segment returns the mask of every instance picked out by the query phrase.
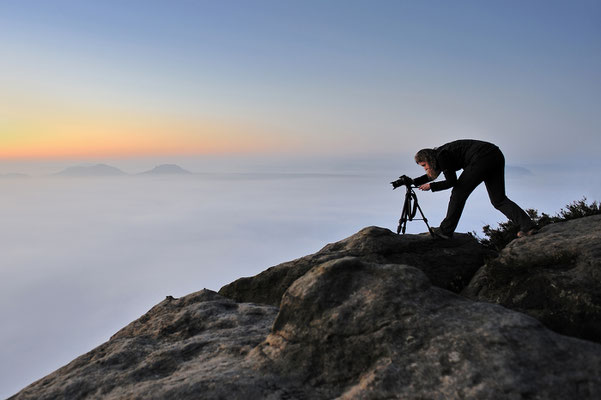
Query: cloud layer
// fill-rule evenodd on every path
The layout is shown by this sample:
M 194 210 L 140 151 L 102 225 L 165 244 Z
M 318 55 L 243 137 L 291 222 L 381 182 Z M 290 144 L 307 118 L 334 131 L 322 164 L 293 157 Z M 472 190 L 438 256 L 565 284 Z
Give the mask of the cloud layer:
M 3 255 L 0 270 L 0 318 L 5 322 L 0 333 L 0 397 L 7 396 L 106 340 L 119 329 L 145 312 L 168 295 L 178 297 L 205 288 L 216 290 L 239 277 L 253 275 L 273 265 L 317 251 L 326 244 L 349 236 L 365 226 L 376 225 L 395 230 L 404 193 L 392 190 L 388 182 L 404 171 L 417 176 L 420 172 L 414 164 L 405 170 L 391 171 L 374 160 L 370 170 L 368 162 L 353 171 L 343 168 L 326 173 L 232 173 L 179 176 L 134 176 L 79 178 L 55 177 L 1 180 L 0 217 L 3 227 L 0 231 L 0 251 Z M 508 172 L 508 195 L 523 207 L 554 213 L 567 203 L 586 195 L 591 200 L 601 198 L 599 178 L 591 176 L 584 192 L 569 172 L 547 174 L 547 169 L 533 169 L 532 174 Z M 504 219 L 489 203 L 484 188 L 478 188 L 469 200 L 458 231 L 479 231 L 484 224 L 493 224 Z M 418 193 L 421 205 L 432 226 L 436 226 L 444 216 L 449 192 Z M 426 231 L 423 221 L 408 223 L 408 234 Z

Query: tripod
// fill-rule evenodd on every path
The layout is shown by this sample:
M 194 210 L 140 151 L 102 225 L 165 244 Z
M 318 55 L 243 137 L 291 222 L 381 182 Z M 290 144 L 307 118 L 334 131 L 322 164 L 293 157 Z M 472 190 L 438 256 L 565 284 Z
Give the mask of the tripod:
M 405 184 L 406 189 L 406 193 L 403 207 L 401 215 L 397 229 L 397 234 L 401 233 L 405 235 L 407 221 L 411 221 L 414 220 L 418 209 L 422 218 L 416 220 L 423 220 L 427 227 L 430 234 L 434 237 L 434 234 L 428 223 L 427 219 L 418 203 L 418 199 L 416 194 L 413 189 L 417 186 L 413 186 L 410 184 Z

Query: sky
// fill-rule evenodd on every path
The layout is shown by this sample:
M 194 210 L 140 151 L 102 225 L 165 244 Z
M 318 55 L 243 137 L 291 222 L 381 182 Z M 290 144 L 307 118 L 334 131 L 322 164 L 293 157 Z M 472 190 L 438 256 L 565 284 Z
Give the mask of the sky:
M 601 56 L 601 3 L 594 1 L 298 1 L 65 1 L 1 0 L 0 5 L 0 53 L 0 157 L 5 160 L 42 159 L 99 159 L 123 157 L 223 154 L 271 154 L 320 155 L 405 152 L 409 154 L 422 147 L 432 147 L 457 138 L 478 138 L 494 142 L 519 162 L 592 156 L 600 152 Z
M 190 1 L 66 1 L 0 0 L 0 303 L 0 399 L 10 395 L 98 345 L 169 295 L 178 297 L 206 287 L 213 290 L 242 276 L 252 276 L 271 266 L 303 256 L 372 224 L 396 230 L 403 194 L 388 184 L 402 174 L 420 176 L 423 172 L 411 159 L 416 150 L 461 138 L 483 139 L 499 145 L 507 158 L 507 195 L 520 205 L 553 215 L 572 200 L 601 200 L 599 169 L 601 111 L 601 2 L 584 0 L 459 1 Z M 471 195 L 457 231 L 469 232 L 504 221 L 481 187 Z M 131 175 L 114 178 L 68 178 L 52 176 L 66 167 L 100 163 L 118 167 Z M 417 193 L 432 227 L 444 218 L 449 192 Z M 197 174 L 184 178 L 143 177 L 135 175 L 163 163 L 175 163 Z M 423 221 L 412 221 L 408 233 L 425 232 Z

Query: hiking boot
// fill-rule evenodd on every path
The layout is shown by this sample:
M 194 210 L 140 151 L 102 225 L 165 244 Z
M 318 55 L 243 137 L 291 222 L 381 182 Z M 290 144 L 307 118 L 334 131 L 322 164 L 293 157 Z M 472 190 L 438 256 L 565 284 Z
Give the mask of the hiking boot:
M 452 239 L 453 235 L 452 233 L 450 234 L 445 234 L 439 229 L 441 228 L 431 228 L 431 234 L 436 238 L 441 239 L 448 240 Z

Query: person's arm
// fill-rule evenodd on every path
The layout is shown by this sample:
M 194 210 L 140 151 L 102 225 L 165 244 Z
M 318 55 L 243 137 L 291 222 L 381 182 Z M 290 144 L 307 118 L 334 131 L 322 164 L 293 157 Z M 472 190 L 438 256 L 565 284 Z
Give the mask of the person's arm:
M 421 186 L 421 185 L 431 181 L 430 177 L 426 174 L 417 178 L 413 179 L 413 184 L 416 186 Z
M 445 181 L 435 182 L 430 183 L 430 189 L 434 192 L 448 189 L 452 187 L 456 184 L 457 180 L 457 176 L 455 170 L 442 170 L 445 177 Z

